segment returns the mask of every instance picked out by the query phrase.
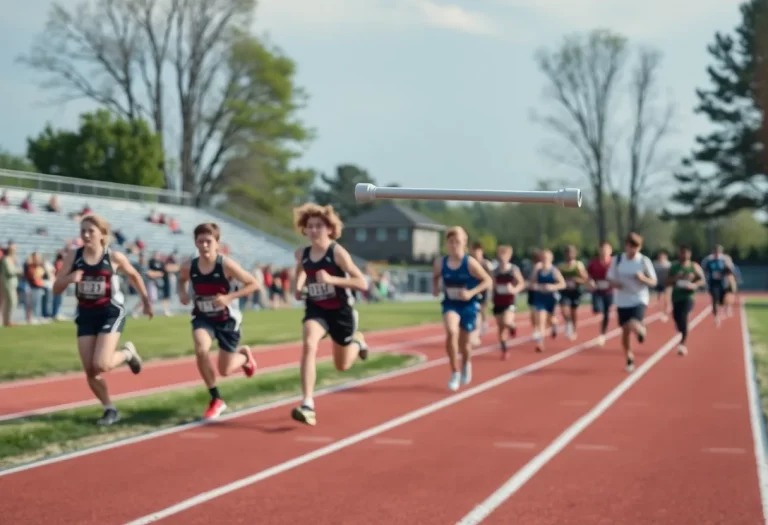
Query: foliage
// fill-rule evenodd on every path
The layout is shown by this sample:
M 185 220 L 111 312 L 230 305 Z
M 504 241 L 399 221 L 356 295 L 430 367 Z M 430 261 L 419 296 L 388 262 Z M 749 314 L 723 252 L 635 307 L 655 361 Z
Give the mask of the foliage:
M 34 165 L 26 158 L 19 155 L 15 155 L 0 148 L 0 169 L 28 172 L 33 172 L 37 171 Z
M 712 132 L 696 137 L 696 144 L 690 156 L 684 160 L 682 170 L 674 175 L 680 187 L 672 199 L 685 209 L 676 215 L 701 219 L 725 216 L 738 210 L 759 208 L 768 209 L 768 164 L 764 112 L 759 101 L 765 102 L 768 89 L 768 75 L 766 71 L 768 56 L 768 39 L 765 35 L 768 24 L 768 9 L 764 0 L 749 0 L 740 6 L 742 19 L 733 36 L 718 32 L 708 50 L 715 63 L 707 68 L 710 84 L 709 88 L 697 90 L 698 104 L 695 111 L 705 116 L 715 126 Z
M 305 173 L 288 168 L 298 153 L 297 148 L 306 144 L 312 134 L 295 116 L 307 97 L 294 83 L 295 64 L 278 49 L 250 34 L 256 5 L 255 0 L 114 0 L 103 2 L 84 0 L 71 9 L 57 3 L 51 8 L 46 26 L 22 62 L 46 76 L 45 86 L 60 92 L 62 101 L 78 98 L 90 99 L 130 121 L 146 118 L 160 136 L 162 149 L 173 152 L 176 162 L 162 163 L 168 186 L 178 177 L 181 188 L 198 196 L 198 201 L 230 184 L 257 184 L 269 178 L 289 179 L 291 187 L 306 183 Z M 237 170 L 244 164 L 257 170 Z M 170 171 L 176 165 L 179 177 Z
M 106 110 L 99 110 L 93 113 L 86 113 L 81 116 L 79 129 L 75 131 L 54 130 L 49 124 L 37 138 L 28 139 L 28 156 L 38 171 L 48 174 L 92 180 L 156 187 L 163 187 L 163 174 L 161 170 L 163 155 L 159 138 L 143 120 L 128 121 L 117 117 Z
M 359 183 L 374 183 L 373 178 L 363 169 L 351 163 L 337 166 L 334 176 L 322 174 L 320 178 L 325 187 L 316 187 L 313 192 L 315 202 L 322 205 L 332 205 L 343 220 L 348 219 L 372 209 L 378 203 L 357 203 L 354 194 L 355 186 Z

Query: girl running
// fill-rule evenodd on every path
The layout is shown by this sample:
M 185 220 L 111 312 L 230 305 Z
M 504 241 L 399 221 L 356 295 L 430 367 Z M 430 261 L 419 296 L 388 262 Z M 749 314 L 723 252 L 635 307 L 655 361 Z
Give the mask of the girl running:
M 502 245 L 497 248 L 497 267 L 493 275 L 494 286 L 493 301 L 493 314 L 496 320 L 502 355 L 502 359 L 506 359 L 508 355 L 505 337 L 507 331 L 512 338 L 516 335 L 515 318 L 515 303 L 516 295 L 520 293 L 525 285 L 520 269 L 511 262 L 513 251 L 512 246 Z
M 671 265 L 666 284 L 672 288 L 671 297 L 673 318 L 677 329 L 682 336 L 677 351 L 680 356 L 687 355 L 686 341 L 688 332 L 688 324 L 689 316 L 694 304 L 694 294 L 699 287 L 704 284 L 704 275 L 701 266 L 691 260 L 691 249 L 687 246 L 679 246 L 679 260 Z
M 74 284 L 77 301 L 77 312 L 75 320 L 77 327 L 77 341 L 80 357 L 89 387 L 104 407 L 103 416 L 96 421 L 100 425 L 111 425 L 119 421 L 119 413 L 111 401 L 103 374 L 125 363 L 135 375 L 141 372 L 141 359 L 132 342 L 126 342 L 118 349 L 119 339 L 125 325 L 126 315 L 125 298 L 120 289 L 119 272 L 124 274 L 141 298 L 144 314 L 152 318 L 153 310 L 142 278 L 124 254 L 108 249 L 110 229 L 109 224 L 99 216 L 87 215 L 80 222 L 82 247 L 67 253 L 64 258 L 62 268 L 53 285 L 53 294 L 62 295 L 70 285 Z
M 654 288 L 657 296 L 657 301 L 660 305 L 663 313 L 662 320 L 665 323 L 670 312 L 670 298 L 671 290 L 668 285 L 668 281 L 671 265 L 667 252 L 662 250 L 658 253 L 656 261 L 654 263 L 654 267 L 657 277 L 657 284 Z
M 316 413 L 313 395 L 316 381 L 316 356 L 320 342 L 327 334 L 333 342 L 333 358 L 336 369 L 343 372 L 351 368 L 357 358 L 364 360 L 368 358 L 368 348 L 363 335 L 358 329 L 358 312 L 353 308 L 354 300 L 352 290 L 363 292 L 367 290 L 367 281 L 347 250 L 335 241 L 341 236 L 343 224 L 332 207 L 309 203 L 294 209 L 294 225 L 310 240 L 310 245 L 295 252 L 296 260 L 294 292 L 298 300 L 305 299 L 305 314 L 303 320 L 303 350 L 301 360 L 301 376 L 303 400 L 300 406 L 293 409 L 291 415 L 294 420 L 309 425 L 316 425 Z
M 240 346 L 242 317 L 239 305 L 239 298 L 249 296 L 259 289 L 255 276 L 244 270 L 235 260 L 220 253 L 220 228 L 214 223 L 202 223 L 194 229 L 194 240 L 199 255 L 181 266 L 178 281 L 179 300 L 184 306 L 191 303 L 188 287 L 190 281 L 194 296 L 194 305 L 192 313 L 192 332 L 198 369 L 210 395 L 209 405 L 203 416 L 206 421 L 218 418 L 227 408 L 218 391 L 216 374 L 210 361 L 209 355 L 214 339 L 219 347 L 217 368 L 220 375 L 225 378 L 241 368 L 247 377 L 252 377 L 256 369 L 256 363 L 248 346 Z
M 592 309 L 595 314 L 602 313 L 602 318 L 600 335 L 598 339 L 598 345 L 602 347 L 605 343 L 605 336 L 609 322 L 611 305 L 613 305 L 614 294 L 609 281 L 608 282 L 607 274 L 612 262 L 612 246 L 607 241 L 603 241 L 600 245 L 599 250 L 599 255 L 588 264 L 587 271 L 590 279 L 589 283 L 592 299 Z
M 447 230 L 445 236 L 448 255 L 436 260 L 433 267 L 433 292 L 435 296 L 439 295 L 441 281 L 445 294 L 442 304 L 442 311 L 446 335 L 446 346 L 451 372 L 448 388 L 453 391 L 471 382 L 471 337 L 477 327 L 478 309 L 477 295 L 490 288 L 494 282 L 478 260 L 466 254 L 467 234 L 463 228 L 456 226 Z M 457 360 L 459 351 L 462 357 L 462 368 L 459 374 Z
M 615 298 L 619 323 L 622 329 L 622 344 L 626 359 L 626 371 L 631 373 L 634 369 L 634 356 L 630 344 L 630 334 L 635 333 L 639 342 L 643 344 L 646 334 L 646 329 L 643 323 L 645 312 L 650 299 L 649 287 L 655 287 L 657 279 L 651 260 L 640 251 L 643 243 L 643 238 L 638 234 L 630 232 L 625 241 L 624 251 L 615 258 L 608 273 L 608 278 L 616 291 Z
M 565 261 L 559 265 L 558 269 L 565 279 L 566 285 L 561 295 L 560 302 L 561 310 L 566 321 L 566 335 L 573 341 L 577 336 L 576 332 L 577 320 L 577 310 L 581 301 L 582 291 L 582 285 L 588 281 L 588 275 L 585 267 L 583 263 L 577 259 L 577 250 L 575 246 L 570 245 L 565 248 Z
M 716 245 L 712 253 L 703 260 L 701 265 L 705 275 L 712 302 L 712 311 L 716 325 L 720 325 L 722 313 L 719 308 L 725 305 L 725 297 L 727 293 L 726 286 L 728 282 L 726 274 L 726 270 L 730 269 L 732 274 L 733 268 L 731 258 L 723 253 L 723 247 L 720 245 Z
M 487 290 L 478 295 L 479 311 L 479 330 L 476 331 L 473 338 L 474 339 L 473 344 L 480 345 L 481 343 L 480 335 L 485 334 L 488 329 L 488 317 L 489 291 Z M 482 245 L 478 241 L 472 244 L 472 257 L 476 259 L 482 266 L 487 273 L 491 273 L 491 265 L 489 261 L 485 259 Z
M 554 315 L 559 296 L 559 291 L 565 288 L 566 282 L 559 270 L 552 263 L 554 254 L 549 250 L 542 250 L 541 255 L 541 262 L 535 267 L 530 279 L 528 289 L 536 292 L 534 298 L 535 321 L 533 338 L 536 343 L 536 351 L 541 353 L 544 349 L 544 339 L 543 334 L 549 321 Z

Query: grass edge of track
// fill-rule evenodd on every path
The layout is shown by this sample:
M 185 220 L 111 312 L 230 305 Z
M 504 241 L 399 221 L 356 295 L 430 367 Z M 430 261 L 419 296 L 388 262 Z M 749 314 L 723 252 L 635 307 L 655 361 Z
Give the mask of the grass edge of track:
M 744 298 L 744 306 L 747 317 L 747 322 L 751 343 L 752 355 L 760 398 L 760 404 L 764 420 L 768 420 L 768 298 Z
M 187 388 L 119 401 L 115 403 L 121 414 L 122 421 L 110 427 L 99 427 L 94 423 L 103 409 L 99 406 L 85 407 L 9 421 L 0 423 L 0 470 L 140 435 L 146 433 L 198 421 L 209 400 L 208 392 L 201 386 Z M 295 396 L 300 393 L 299 367 L 267 373 L 251 378 L 237 378 L 222 384 L 220 390 L 230 410 L 240 410 Z M 332 362 L 322 362 L 317 364 L 317 390 L 414 366 L 424 360 L 422 356 L 403 353 L 371 354 L 367 361 L 359 361 L 347 372 L 336 372 Z M 286 423 L 291 423 L 286 410 Z

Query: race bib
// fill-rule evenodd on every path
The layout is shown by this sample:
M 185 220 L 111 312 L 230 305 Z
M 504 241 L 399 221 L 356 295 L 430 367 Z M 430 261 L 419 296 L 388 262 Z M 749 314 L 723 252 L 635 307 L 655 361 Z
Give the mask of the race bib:
M 497 294 L 502 295 L 509 295 L 509 289 L 507 284 L 497 284 L 495 289 Z
M 328 297 L 334 295 L 335 290 L 333 285 L 326 283 L 311 283 L 307 285 L 307 290 L 309 297 L 314 299 Z
M 445 292 L 446 297 L 451 300 L 462 300 L 461 295 L 463 288 L 455 287 L 446 287 Z
M 576 281 L 570 280 L 566 280 L 566 287 L 570 289 L 574 288 L 576 287 L 575 282 Z
M 691 281 L 684 279 L 680 279 L 676 281 L 676 286 L 680 288 L 687 288 L 692 284 Z
M 712 274 L 712 278 L 715 279 L 721 279 L 722 277 L 722 276 L 721 272 L 713 272 Z
M 98 277 L 94 278 L 87 278 L 77 283 L 77 289 L 78 295 L 88 297 L 104 297 L 106 294 L 106 278 L 102 277 Z
M 197 307 L 198 311 L 204 314 L 209 314 L 217 312 L 223 310 L 223 309 L 216 306 L 214 301 L 214 297 L 205 296 L 196 298 L 195 303 Z
M 595 284 L 597 284 L 597 288 L 601 290 L 605 290 L 609 288 L 610 287 L 610 283 L 608 281 L 604 280 L 600 280 Z

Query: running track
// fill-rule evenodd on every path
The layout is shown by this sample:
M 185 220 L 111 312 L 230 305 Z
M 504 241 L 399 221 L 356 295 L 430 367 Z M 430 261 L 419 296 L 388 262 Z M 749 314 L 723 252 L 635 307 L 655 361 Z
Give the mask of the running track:
M 699 323 L 690 335 L 688 358 L 674 356 L 675 334 L 671 323 L 652 322 L 645 345 L 636 347 L 639 367 L 631 376 L 623 372 L 615 335 L 603 349 L 588 345 L 597 332 L 595 323 L 581 329 L 580 343 L 558 339 L 543 356 L 535 354 L 527 343 L 517 347 L 508 361 L 500 362 L 494 351 L 476 357 L 473 384 L 452 395 L 445 390 L 447 372 L 438 343 L 418 348 L 431 359 L 416 368 L 318 398 L 318 428 L 299 427 L 288 420 L 288 405 L 236 414 L 211 425 L 189 425 L 182 429 L 0 473 L 1 514 L 7 523 L 180 523 L 348 524 L 371 523 L 402 524 L 595 524 L 670 525 L 703 524 L 756 525 L 765 523 L 759 480 L 765 474 L 762 437 L 752 383 L 747 381 L 749 363 L 741 313 L 716 329 L 702 299 L 693 314 Z

